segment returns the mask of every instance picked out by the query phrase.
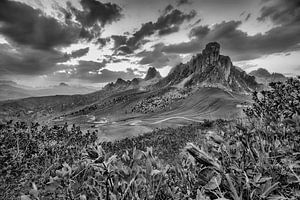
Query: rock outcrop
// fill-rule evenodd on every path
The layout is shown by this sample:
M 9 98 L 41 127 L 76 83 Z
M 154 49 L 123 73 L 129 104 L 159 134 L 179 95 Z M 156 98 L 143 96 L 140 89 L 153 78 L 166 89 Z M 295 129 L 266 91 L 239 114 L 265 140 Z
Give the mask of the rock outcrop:
M 156 78 L 161 78 L 161 76 L 159 72 L 153 67 L 150 67 L 148 70 L 146 75 L 144 79 L 145 81 Z
M 106 90 L 124 90 L 128 88 L 131 84 L 131 81 L 130 80 L 126 81 L 120 78 L 119 77 L 115 83 L 112 82 L 108 84 L 103 88 Z
M 144 88 L 148 86 L 148 84 L 154 84 L 156 83 L 162 78 L 160 74 L 154 67 L 150 67 L 148 70 L 146 75 L 144 79 L 139 78 L 135 78 L 131 80 L 128 80 L 126 81 L 120 78 L 119 77 L 115 83 L 112 82 L 108 84 L 103 88 L 106 90 L 124 90 L 131 89 Z
M 171 72 L 156 85 L 160 87 L 169 86 L 180 84 L 183 81 L 185 87 L 216 87 L 221 88 L 227 90 L 239 92 L 249 92 L 259 87 L 253 76 L 250 76 L 245 72 L 238 69 L 232 64 L 230 57 L 226 56 L 220 54 L 220 44 L 216 42 L 208 43 L 202 53 L 195 55 L 188 63 L 175 66 Z

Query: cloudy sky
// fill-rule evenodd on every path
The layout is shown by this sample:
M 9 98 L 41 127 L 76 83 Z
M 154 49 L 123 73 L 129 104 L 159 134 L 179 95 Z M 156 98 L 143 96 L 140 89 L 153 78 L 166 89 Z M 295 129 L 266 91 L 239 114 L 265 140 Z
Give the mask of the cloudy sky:
M 207 42 L 216 41 L 220 43 L 222 54 L 230 56 L 235 64 L 248 72 L 262 66 L 272 72 L 279 72 L 288 75 L 300 75 L 300 0 L 150 0 L 26 0 L 0 0 L 0 79 L 12 80 L 22 84 L 33 86 L 44 86 L 62 82 L 74 84 L 101 85 L 115 80 L 119 77 L 126 79 L 131 79 L 135 77 L 143 77 L 148 67 L 154 66 L 165 76 L 175 64 L 188 61 L 192 55 L 201 51 Z

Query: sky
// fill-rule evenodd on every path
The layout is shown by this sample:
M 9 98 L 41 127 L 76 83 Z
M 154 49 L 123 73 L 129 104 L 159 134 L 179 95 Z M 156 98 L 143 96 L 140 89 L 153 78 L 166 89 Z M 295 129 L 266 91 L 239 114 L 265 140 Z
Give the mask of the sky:
M 229 56 L 234 64 L 248 72 L 261 67 L 273 72 L 283 73 L 288 76 L 300 75 L 300 0 L 150 0 L 0 0 L 0 80 L 11 80 L 27 86 L 40 87 L 61 83 L 101 86 L 118 78 L 129 79 L 144 77 L 148 67 L 156 67 L 164 77 L 177 64 L 186 62 L 194 55 L 200 52 L 208 42 L 216 41 L 221 44 L 221 54 Z

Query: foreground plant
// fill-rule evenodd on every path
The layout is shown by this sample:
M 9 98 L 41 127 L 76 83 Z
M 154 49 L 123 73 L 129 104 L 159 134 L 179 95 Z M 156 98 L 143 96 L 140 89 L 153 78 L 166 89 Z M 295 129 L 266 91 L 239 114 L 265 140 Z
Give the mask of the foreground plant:
M 272 99 L 268 97 L 264 100 L 258 99 L 254 106 L 245 112 L 258 114 L 247 123 L 216 121 L 214 126 L 210 123 L 183 127 L 162 129 L 136 138 L 129 138 L 113 143 L 96 143 L 96 133 L 83 133 L 80 128 L 73 126 L 70 131 L 67 125 L 60 127 L 41 127 L 37 124 L 14 123 L 10 121 L 0 127 L 0 199 L 18 199 L 25 200 L 48 199 L 109 199 L 120 200 L 135 199 L 214 200 L 237 200 L 290 199 L 295 200 L 300 198 L 300 142 L 299 125 L 296 120 L 299 110 L 294 102 L 284 108 L 285 100 L 277 101 L 279 110 L 270 117 L 266 110 L 273 105 Z M 291 81 L 274 90 L 272 95 L 276 97 L 282 88 L 290 88 L 291 96 L 299 96 L 299 82 Z M 294 113 L 291 117 L 285 117 L 285 113 Z M 274 121 L 274 116 L 281 116 Z

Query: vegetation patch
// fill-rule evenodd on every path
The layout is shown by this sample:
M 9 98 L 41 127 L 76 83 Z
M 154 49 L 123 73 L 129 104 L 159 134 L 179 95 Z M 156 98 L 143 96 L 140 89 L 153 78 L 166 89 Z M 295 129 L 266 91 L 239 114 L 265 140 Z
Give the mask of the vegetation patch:
M 244 110 L 250 118 L 242 122 L 220 120 L 187 126 L 176 129 L 171 128 L 156 130 L 151 134 L 147 134 L 134 138 L 121 140 L 113 143 L 96 143 L 96 134 L 91 132 L 83 133 L 76 125 L 69 131 L 66 125 L 61 127 L 57 126 L 50 128 L 46 126 L 41 127 L 35 123 L 28 125 L 24 123 L 8 121 L 0 126 L 0 189 L 1 199 L 20 199 L 24 200 L 43 199 L 155 199 L 191 199 L 202 200 L 217 199 L 222 200 L 231 199 L 235 200 L 286 199 L 300 199 L 300 140 L 299 111 L 300 83 L 299 79 L 292 79 L 283 84 L 275 83 L 272 90 L 254 94 L 254 105 Z M 269 113 L 273 106 L 277 107 Z M 283 98 L 279 97 L 284 94 Z

